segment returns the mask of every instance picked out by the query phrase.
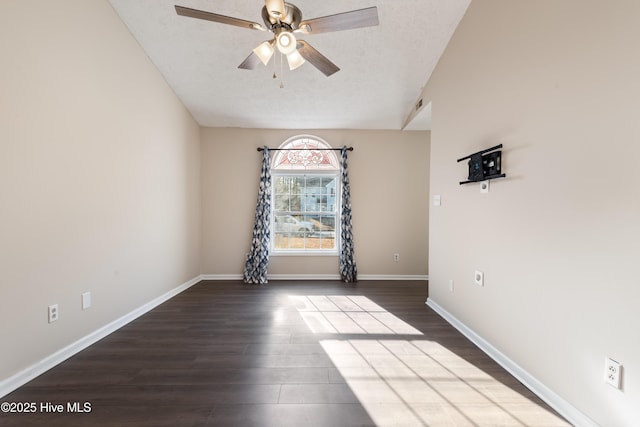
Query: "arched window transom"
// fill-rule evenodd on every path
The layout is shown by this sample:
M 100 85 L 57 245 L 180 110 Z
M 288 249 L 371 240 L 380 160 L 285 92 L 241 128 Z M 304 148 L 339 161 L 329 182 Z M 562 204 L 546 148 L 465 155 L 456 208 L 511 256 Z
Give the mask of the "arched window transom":
M 317 138 L 309 136 L 298 136 L 284 142 L 275 153 L 272 162 L 272 248 L 273 254 L 337 254 L 340 204 L 339 189 L 340 163 L 334 149 L 327 143 Z
M 326 142 L 316 139 L 308 137 L 301 137 L 288 141 L 279 147 L 283 151 L 278 151 L 272 163 L 272 169 L 276 170 L 299 169 L 334 170 L 339 169 L 339 163 L 336 154 Z

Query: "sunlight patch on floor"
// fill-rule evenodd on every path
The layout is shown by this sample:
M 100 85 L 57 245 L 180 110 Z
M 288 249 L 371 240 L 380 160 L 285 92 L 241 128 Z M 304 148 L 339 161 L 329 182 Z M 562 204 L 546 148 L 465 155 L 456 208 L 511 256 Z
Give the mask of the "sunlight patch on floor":
M 570 426 L 564 420 L 533 402 L 526 396 L 512 389 L 459 355 L 435 341 L 417 338 L 422 333 L 364 296 L 289 296 L 312 333 L 337 334 L 336 339 L 324 339 L 319 342 L 359 402 L 378 427 L 403 426 L 527 426 Z M 366 338 L 374 333 L 377 339 Z M 380 340 L 380 334 L 389 337 Z M 346 334 L 350 337 L 339 337 Z
M 363 296 L 296 296 L 292 295 L 288 297 L 294 305 L 309 328 L 314 333 L 365 334 L 384 334 L 423 335 L 420 331 L 390 313 L 369 299 Z

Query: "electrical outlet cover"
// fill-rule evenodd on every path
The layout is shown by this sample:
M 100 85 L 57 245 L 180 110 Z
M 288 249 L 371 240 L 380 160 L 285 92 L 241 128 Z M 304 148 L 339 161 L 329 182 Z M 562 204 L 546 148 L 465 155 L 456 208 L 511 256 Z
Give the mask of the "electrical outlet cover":
M 605 363 L 605 382 L 610 385 L 617 389 L 621 389 L 622 365 L 618 362 L 610 358 L 606 358 Z
M 59 317 L 59 309 L 58 304 L 53 304 L 48 307 L 48 322 L 51 323 L 57 321 Z

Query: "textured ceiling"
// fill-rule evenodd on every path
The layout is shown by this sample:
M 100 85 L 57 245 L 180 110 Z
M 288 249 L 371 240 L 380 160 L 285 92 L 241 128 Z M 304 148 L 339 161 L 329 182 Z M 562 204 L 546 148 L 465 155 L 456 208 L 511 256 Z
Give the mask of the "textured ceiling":
M 302 129 L 401 129 L 410 115 L 438 60 L 471 0 L 365 0 L 337 1 L 293 0 L 294 4 L 302 10 L 304 20 L 372 6 L 378 6 L 379 26 L 330 33 L 299 35 L 338 66 L 341 70 L 328 78 L 309 63 L 289 72 L 285 59 L 282 73 L 278 54 L 266 67 L 261 64 L 253 71 L 236 68 L 261 41 L 272 38 L 272 34 L 176 15 L 174 4 L 261 23 L 262 0 L 109 0 L 115 10 L 180 99 L 201 126 L 220 127 Z M 425 112 L 418 115 L 406 128 L 417 130 L 429 129 L 430 115 Z M 274 80 L 274 70 L 279 77 Z

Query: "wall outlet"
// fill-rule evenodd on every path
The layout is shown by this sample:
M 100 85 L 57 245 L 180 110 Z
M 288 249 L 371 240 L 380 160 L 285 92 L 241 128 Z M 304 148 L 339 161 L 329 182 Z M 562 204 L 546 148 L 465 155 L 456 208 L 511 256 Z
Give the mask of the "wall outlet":
M 58 304 L 53 304 L 48 307 L 48 323 L 52 323 L 58 320 L 59 316 L 59 309 Z
M 605 358 L 605 382 L 610 385 L 617 389 L 621 389 L 622 371 L 622 365 L 618 362 L 610 358 Z
M 480 193 L 487 194 L 485 193 L 489 193 L 490 186 L 489 181 L 490 180 L 486 180 L 481 182 L 480 183 Z
M 479 285 L 480 286 L 484 286 L 484 273 L 480 271 L 476 270 L 475 273 L 474 278 L 475 284 Z
M 400 255 L 399 253 L 395 253 L 394 252 L 393 257 L 394 262 L 398 262 L 400 259 Z
M 449 290 L 450 292 L 454 292 L 454 281 L 455 280 L 451 279 L 449 281 Z
M 82 311 L 91 307 L 91 294 L 90 292 L 86 292 L 82 294 L 81 298 L 82 306 Z

